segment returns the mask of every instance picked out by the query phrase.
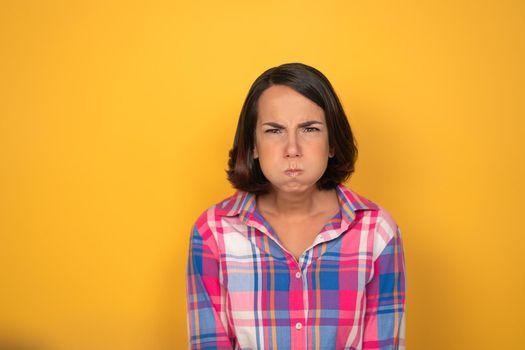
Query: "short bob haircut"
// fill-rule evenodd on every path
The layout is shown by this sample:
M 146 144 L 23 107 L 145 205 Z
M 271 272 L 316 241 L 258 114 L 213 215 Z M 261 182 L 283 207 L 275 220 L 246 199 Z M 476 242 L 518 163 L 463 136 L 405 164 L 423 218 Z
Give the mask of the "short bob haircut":
M 317 183 L 318 189 L 332 189 L 349 178 L 354 171 L 354 167 L 357 157 L 357 145 L 350 126 L 342 106 L 329 80 L 318 70 L 310 66 L 300 63 L 288 63 L 266 70 L 253 82 L 242 107 L 234 139 L 233 147 L 229 153 L 227 176 L 234 188 L 258 195 L 267 193 L 271 190 L 272 186 L 262 172 L 258 159 L 253 159 L 253 154 L 255 139 L 255 130 L 257 122 L 258 101 L 262 93 L 268 88 L 274 85 L 285 85 L 308 98 L 322 108 L 324 112 L 328 131 L 329 145 L 334 154 L 328 161 L 327 167 L 324 173 Z

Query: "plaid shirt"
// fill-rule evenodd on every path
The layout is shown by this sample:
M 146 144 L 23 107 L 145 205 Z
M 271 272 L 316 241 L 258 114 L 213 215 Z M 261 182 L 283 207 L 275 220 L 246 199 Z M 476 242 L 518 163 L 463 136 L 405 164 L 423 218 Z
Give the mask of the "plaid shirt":
M 405 264 L 400 230 L 390 214 L 383 208 L 342 185 L 338 185 L 337 190 L 341 210 L 324 227 L 298 261 L 282 245 L 277 235 L 256 208 L 255 195 L 241 191 L 205 211 L 197 220 L 192 230 L 187 273 L 187 296 L 189 343 L 191 349 L 405 349 Z

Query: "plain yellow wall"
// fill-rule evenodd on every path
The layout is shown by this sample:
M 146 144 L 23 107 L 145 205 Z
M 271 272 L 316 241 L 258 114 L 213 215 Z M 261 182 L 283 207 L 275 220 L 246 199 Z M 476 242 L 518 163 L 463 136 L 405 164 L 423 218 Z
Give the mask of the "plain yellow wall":
M 359 144 L 357 171 L 347 185 L 390 210 L 403 230 L 407 268 L 407 340 L 409 349 L 519 349 L 522 342 L 525 288 L 523 267 L 524 234 L 524 121 L 525 3 L 521 1 L 280 1 L 1 1 L 0 10 L 0 342 L 11 339 L 57 350 L 126 350 L 181 349 L 187 345 L 184 278 L 190 226 L 201 211 L 232 193 L 224 172 L 242 102 L 253 80 L 267 68 L 286 62 L 300 61 L 317 67 L 331 80 L 345 107 Z

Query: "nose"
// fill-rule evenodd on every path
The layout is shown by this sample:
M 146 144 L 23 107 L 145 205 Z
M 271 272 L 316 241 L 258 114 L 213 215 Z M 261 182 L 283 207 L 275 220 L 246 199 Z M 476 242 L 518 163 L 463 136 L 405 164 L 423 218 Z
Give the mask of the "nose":
M 296 136 L 294 133 L 289 133 L 288 136 L 284 154 L 285 158 L 290 158 L 301 157 L 302 155 L 301 149 Z

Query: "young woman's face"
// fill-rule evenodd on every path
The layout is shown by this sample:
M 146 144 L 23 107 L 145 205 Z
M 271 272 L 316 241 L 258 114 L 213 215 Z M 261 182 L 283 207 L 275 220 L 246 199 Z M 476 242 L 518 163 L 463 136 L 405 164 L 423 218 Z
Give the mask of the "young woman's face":
M 301 192 L 312 188 L 321 177 L 326 169 L 330 152 L 327 126 L 323 109 L 307 98 L 286 85 L 273 85 L 264 91 L 258 100 L 258 117 L 255 134 L 254 158 L 258 158 L 263 173 L 273 186 L 274 190 L 288 192 Z

